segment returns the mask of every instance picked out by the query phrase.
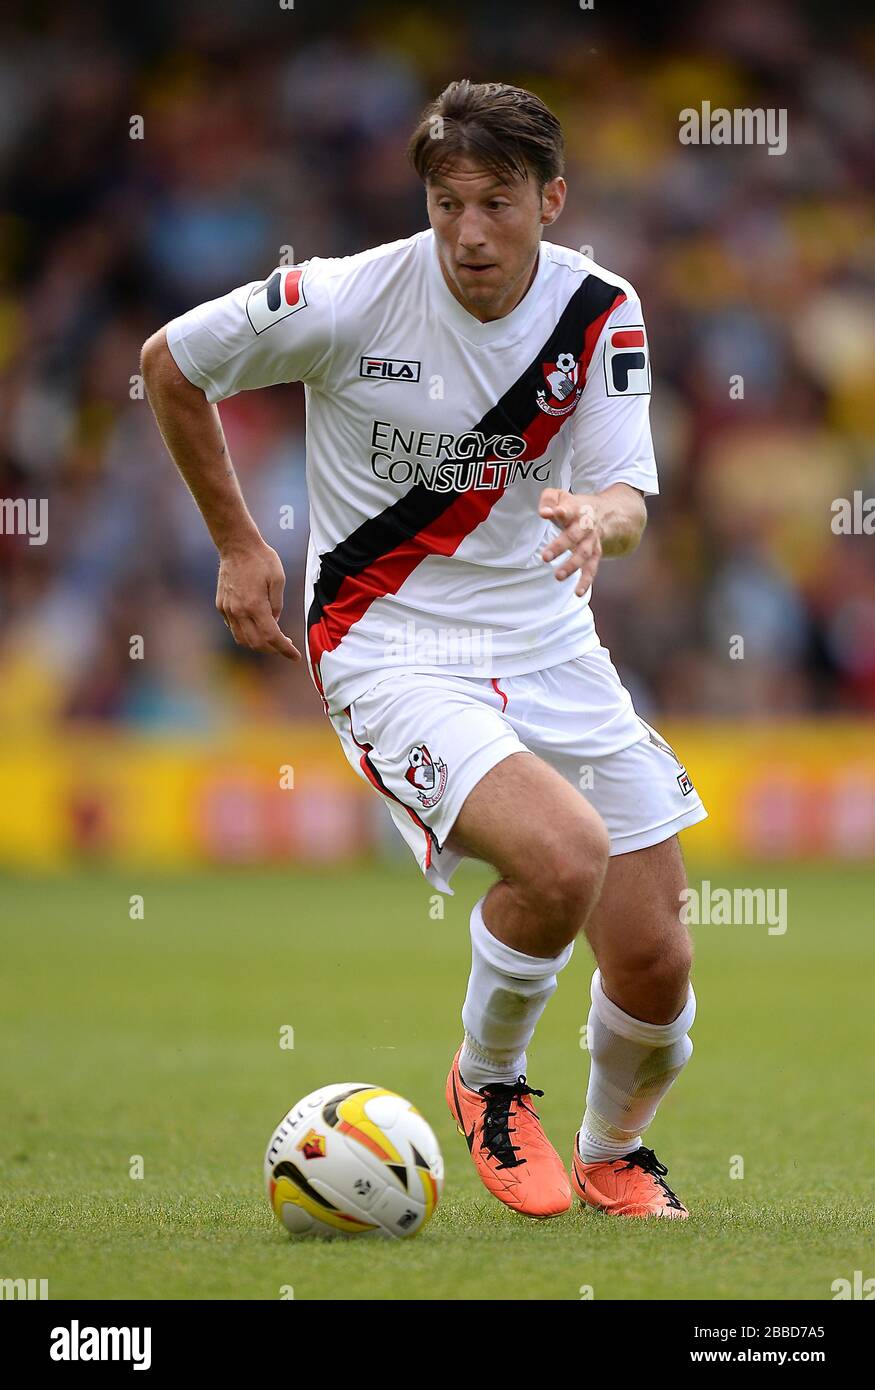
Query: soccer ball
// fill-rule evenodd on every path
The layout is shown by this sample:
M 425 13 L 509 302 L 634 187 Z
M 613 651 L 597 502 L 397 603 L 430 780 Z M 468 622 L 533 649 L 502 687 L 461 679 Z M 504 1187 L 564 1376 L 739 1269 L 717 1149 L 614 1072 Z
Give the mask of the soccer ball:
M 265 1155 L 264 1172 L 268 1197 L 276 1217 L 295 1235 L 409 1237 L 418 1233 L 433 1216 L 443 1185 L 443 1160 L 437 1140 L 418 1110 L 401 1096 L 381 1087 L 364 1083 L 340 1083 L 320 1088 L 302 1099 L 285 1115 L 273 1134 Z

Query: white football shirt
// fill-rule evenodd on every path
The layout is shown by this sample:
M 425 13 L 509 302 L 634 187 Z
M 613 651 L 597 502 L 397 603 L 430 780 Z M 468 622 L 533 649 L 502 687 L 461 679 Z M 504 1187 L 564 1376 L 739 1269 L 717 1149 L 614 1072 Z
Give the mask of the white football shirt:
M 574 595 L 575 578 L 559 583 L 539 554 L 558 529 L 537 514 L 544 487 L 594 493 L 622 480 L 648 494 L 659 491 L 649 425 L 650 368 L 641 304 L 630 284 L 573 250 L 541 241 L 536 276 L 517 308 L 499 320 L 482 324 L 458 303 L 443 280 L 433 233 L 429 230 L 349 257 L 308 260 L 193 309 L 168 325 L 168 345 L 183 374 L 215 404 L 243 390 L 299 380 L 305 383 L 310 531 L 305 597 L 308 664 L 327 711 L 335 713 L 396 668 L 493 678 L 539 670 L 583 654 L 598 645 L 588 598 Z

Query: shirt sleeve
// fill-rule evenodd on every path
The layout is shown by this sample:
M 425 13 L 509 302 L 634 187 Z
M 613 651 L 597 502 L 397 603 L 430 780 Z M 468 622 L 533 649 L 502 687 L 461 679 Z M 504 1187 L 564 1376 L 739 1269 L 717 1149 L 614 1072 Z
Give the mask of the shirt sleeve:
M 167 324 L 167 343 L 174 360 L 188 380 L 203 390 L 210 403 L 217 403 L 241 391 L 294 381 L 320 383 L 329 365 L 333 347 L 334 316 L 326 261 L 314 259 L 300 265 L 277 267 L 265 281 L 248 283 L 223 296 L 195 307 Z
M 625 482 L 648 494 L 658 494 L 659 488 L 649 420 L 651 378 L 648 343 L 640 300 L 632 293 L 611 313 L 596 344 L 583 393 L 572 419 L 572 490 L 577 493 L 596 493 L 618 482 Z

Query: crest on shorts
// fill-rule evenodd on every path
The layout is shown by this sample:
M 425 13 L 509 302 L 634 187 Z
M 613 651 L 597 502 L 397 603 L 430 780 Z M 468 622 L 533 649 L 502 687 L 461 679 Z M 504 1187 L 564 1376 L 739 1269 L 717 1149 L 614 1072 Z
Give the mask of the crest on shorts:
M 431 807 L 437 803 L 445 790 L 448 774 L 446 763 L 439 758 L 434 758 L 424 743 L 413 747 L 408 754 L 408 767 L 405 772 L 405 778 L 416 790 L 422 806 Z
M 579 382 L 579 365 L 574 355 L 568 351 L 558 354 L 556 362 L 542 362 L 541 367 L 548 390 L 539 390 L 536 394 L 537 404 L 542 411 L 554 416 L 567 414 L 575 408 L 584 387 Z

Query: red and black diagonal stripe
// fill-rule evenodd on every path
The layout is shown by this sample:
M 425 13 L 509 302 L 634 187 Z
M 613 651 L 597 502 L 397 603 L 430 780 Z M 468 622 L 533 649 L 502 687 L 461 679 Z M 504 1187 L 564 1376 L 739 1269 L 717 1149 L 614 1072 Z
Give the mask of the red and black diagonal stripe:
M 376 599 L 395 592 L 427 555 L 452 555 L 461 543 L 486 517 L 503 494 L 504 488 L 437 492 L 418 483 L 378 515 L 367 520 L 336 547 L 320 557 L 320 570 L 307 620 L 309 651 L 320 692 L 319 663 L 325 652 L 333 650 Z M 553 416 L 539 409 L 535 394 L 544 388 L 543 363 L 554 362 L 560 352 L 573 352 L 579 363 L 579 383 L 584 381 L 596 343 L 610 312 L 627 297 L 618 287 L 589 275 L 569 300 L 549 338 L 520 377 L 472 429 L 486 436 L 514 434 L 526 439 L 525 458 L 539 459 L 568 416 Z

